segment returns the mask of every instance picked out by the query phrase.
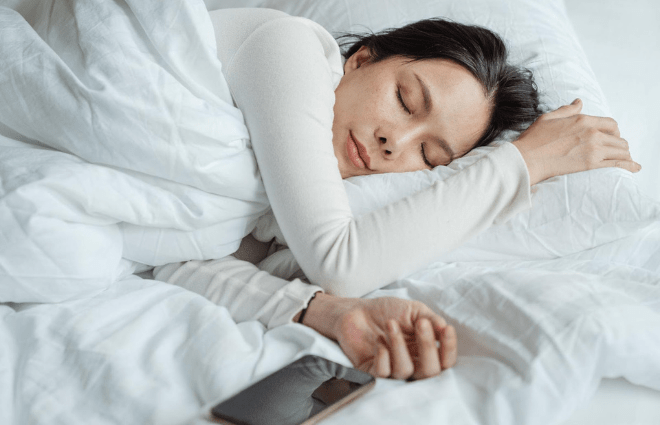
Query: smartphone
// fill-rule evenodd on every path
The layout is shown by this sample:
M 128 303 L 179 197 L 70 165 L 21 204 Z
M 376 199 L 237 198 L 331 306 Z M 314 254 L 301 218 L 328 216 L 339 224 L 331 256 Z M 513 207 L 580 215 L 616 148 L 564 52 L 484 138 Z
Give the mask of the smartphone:
M 316 423 L 371 389 L 376 383 L 372 375 L 337 363 L 315 355 L 307 355 L 268 376 L 212 408 L 211 413 L 216 422 L 233 425 L 308 425 Z

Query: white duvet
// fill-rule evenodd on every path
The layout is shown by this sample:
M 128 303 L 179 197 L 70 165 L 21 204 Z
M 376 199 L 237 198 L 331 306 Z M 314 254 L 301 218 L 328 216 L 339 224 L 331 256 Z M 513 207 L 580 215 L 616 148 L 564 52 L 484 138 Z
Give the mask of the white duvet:
M 1 2 L 12 6 L 0 8 L 0 118 L 2 138 L 0 156 L 0 234 L 2 290 L 0 300 L 24 302 L 62 300 L 104 289 L 123 271 L 120 258 L 156 265 L 188 258 L 221 257 L 235 251 L 242 238 L 251 231 L 256 219 L 268 206 L 242 115 L 233 105 L 216 56 L 214 32 L 203 3 L 180 1 L 161 6 L 160 2 L 50 1 L 26 1 Z
M 258 176 L 240 113 L 232 106 L 214 52 L 212 29 L 202 2 L 195 1 L 1 1 L 0 6 L 0 224 L 0 423 L 169 424 L 204 423 L 209 406 L 306 353 L 315 353 L 349 365 L 337 345 L 307 328 L 293 323 L 267 332 L 259 322 L 234 323 L 227 310 L 183 289 L 133 276 L 137 263 L 158 264 L 183 258 L 214 258 L 229 253 L 267 205 L 261 185 L 241 186 L 244 181 L 258 182 Z M 507 424 L 557 424 L 590 398 L 602 377 L 620 377 L 660 391 L 660 206 L 638 192 L 629 174 L 615 170 L 602 170 L 556 179 L 538 186 L 532 210 L 504 225 L 492 228 L 446 258 L 370 296 L 392 295 L 422 300 L 444 315 L 459 330 L 458 366 L 438 377 L 413 383 L 379 380 L 375 390 L 329 418 L 326 423 Z M 346 185 L 356 214 L 385 201 L 381 184 L 355 181 Z M 434 177 L 422 172 L 386 182 L 388 196 L 402 196 L 453 170 L 440 168 Z M 374 199 L 361 207 L 357 202 Z

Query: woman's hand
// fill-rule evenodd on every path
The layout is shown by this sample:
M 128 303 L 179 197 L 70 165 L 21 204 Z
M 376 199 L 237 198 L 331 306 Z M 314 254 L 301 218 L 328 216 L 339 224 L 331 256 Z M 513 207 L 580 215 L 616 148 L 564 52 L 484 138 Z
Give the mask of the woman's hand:
M 582 100 L 576 99 L 572 104 L 563 106 L 556 110 L 541 116 L 513 143 L 521 152 L 528 169 L 532 185 L 551 177 L 598 168 L 611 167 L 618 167 L 637 173 L 642 167 L 632 160 L 627 141 L 621 138 L 616 121 L 610 118 L 596 117 L 580 114 L 582 107 Z
M 421 379 L 437 375 L 443 370 L 453 366 L 456 362 L 457 350 L 457 340 L 455 330 L 423 303 L 395 298 L 359 299 L 340 298 L 318 292 L 316 297 L 310 304 L 303 323 L 338 342 L 355 367 L 378 377 L 389 377 L 397 379 Z

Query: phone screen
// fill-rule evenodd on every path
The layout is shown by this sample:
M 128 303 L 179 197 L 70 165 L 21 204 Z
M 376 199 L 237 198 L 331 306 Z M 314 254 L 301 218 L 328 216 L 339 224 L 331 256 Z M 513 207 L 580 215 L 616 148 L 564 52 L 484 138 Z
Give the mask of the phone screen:
M 216 405 L 211 411 L 214 417 L 224 423 L 239 425 L 305 425 L 315 423 L 370 389 L 375 383 L 374 377 L 364 372 L 344 366 L 318 356 L 307 355 L 261 380 L 232 397 Z

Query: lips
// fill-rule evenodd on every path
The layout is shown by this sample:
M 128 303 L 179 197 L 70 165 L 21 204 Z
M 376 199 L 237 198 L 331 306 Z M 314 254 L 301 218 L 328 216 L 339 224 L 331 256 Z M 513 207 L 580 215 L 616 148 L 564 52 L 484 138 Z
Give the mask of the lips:
M 349 160 L 358 168 L 369 168 L 370 164 L 370 160 L 369 156 L 365 147 L 353 137 L 352 133 L 349 132 L 347 143 L 347 151 Z

